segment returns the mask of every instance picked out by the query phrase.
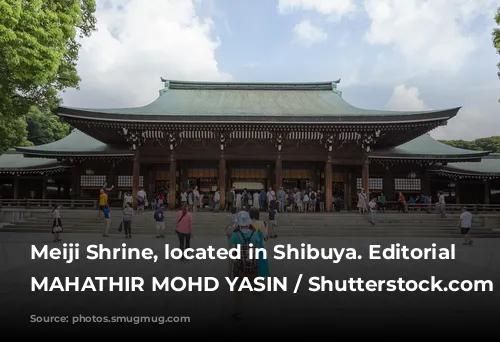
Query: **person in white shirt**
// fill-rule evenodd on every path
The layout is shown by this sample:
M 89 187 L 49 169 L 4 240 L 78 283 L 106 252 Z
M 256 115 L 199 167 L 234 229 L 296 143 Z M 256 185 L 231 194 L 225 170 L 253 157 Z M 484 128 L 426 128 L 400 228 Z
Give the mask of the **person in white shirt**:
M 242 194 L 240 193 L 239 192 L 236 196 L 236 198 L 235 205 L 238 210 L 240 210 L 242 206 Z
M 446 207 L 445 198 L 443 192 L 439 192 L 438 195 L 438 202 L 439 214 L 440 214 L 442 218 L 446 218 L 446 213 L 445 209 Z
M 309 210 L 309 203 L 310 205 L 309 201 L 310 201 L 308 193 L 306 192 L 303 197 L 302 199 L 303 205 L 303 210 L 304 212 L 308 212 Z
M 144 215 L 144 209 L 146 205 L 147 199 L 147 195 L 143 188 L 141 187 L 139 191 L 137 193 L 137 213 L 141 212 L 142 210 L 142 215 Z
M 376 211 L 377 205 L 376 200 L 377 199 L 373 198 L 372 199 L 369 203 L 369 207 L 371 218 L 370 224 L 375 225 Z
M 126 192 L 124 195 L 123 208 L 125 208 L 127 204 L 128 203 L 132 204 L 133 202 L 133 198 L 130 192 Z
M 267 203 L 269 208 L 270 208 L 270 204 L 272 201 L 276 201 L 276 195 L 272 187 L 269 187 L 269 189 L 266 196 L 267 198 Z
M 474 242 L 471 238 L 469 233 L 472 225 L 472 214 L 468 211 L 466 207 L 462 207 L 462 212 L 460 216 L 458 225 L 456 226 L 461 228 L 461 234 L 463 235 L 464 241 L 462 244 L 466 245 L 470 245 Z
M 193 207 L 193 211 L 197 212 L 199 205 L 200 207 L 200 194 L 198 190 L 198 186 L 195 186 L 195 187 L 192 193 L 193 193 L 194 203 Z
M 180 196 L 181 196 L 181 205 L 183 204 L 187 204 L 187 199 L 188 195 L 186 191 L 183 191 Z
M 219 212 L 220 208 L 220 192 L 221 191 L 217 190 L 214 195 L 213 200 L 214 204 L 213 205 L 213 212 Z
M 296 190 L 298 191 L 295 194 L 295 203 L 297 207 L 298 212 L 302 212 L 303 211 L 303 207 L 301 195 L 301 191 L 300 190 Z

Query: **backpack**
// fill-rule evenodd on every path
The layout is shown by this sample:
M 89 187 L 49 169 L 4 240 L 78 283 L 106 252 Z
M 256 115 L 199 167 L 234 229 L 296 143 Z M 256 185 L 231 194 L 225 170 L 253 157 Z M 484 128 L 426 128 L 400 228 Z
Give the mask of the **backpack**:
M 160 220 L 161 218 L 161 214 L 159 209 L 154 212 L 154 216 L 153 216 L 156 221 Z
M 315 200 L 316 198 L 316 194 L 313 192 L 312 191 L 310 198 L 311 200 Z
M 241 275 L 245 275 L 254 274 L 258 273 L 258 261 L 255 257 L 252 259 L 249 258 L 249 252 L 250 248 L 254 248 L 257 246 L 249 246 L 255 233 L 255 231 L 252 226 L 251 233 L 249 238 L 245 238 L 243 232 L 239 229 L 235 231 L 241 243 L 241 259 L 235 260 L 235 269 L 237 274 Z

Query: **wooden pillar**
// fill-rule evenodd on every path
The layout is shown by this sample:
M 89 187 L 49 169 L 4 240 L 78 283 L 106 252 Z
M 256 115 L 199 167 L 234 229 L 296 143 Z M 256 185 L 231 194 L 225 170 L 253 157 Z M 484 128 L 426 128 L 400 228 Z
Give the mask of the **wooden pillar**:
M 282 161 L 281 156 L 282 155 L 278 154 L 275 165 L 275 189 L 276 193 L 277 193 L 282 185 Z
M 19 197 L 19 181 L 20 177 L 19 175 L 15 175 L 14 177 L 13 186 L 13 199 L 18 199 Z
M 177 163 L 175 157 L 176 156 L 172 153 L 170 158 L 169 171 L 169 208 L 173 211 L 176 207 L 176 192 L 177 186 L 176 188 L 177 175 L 176 177 L 177 169 Z
M 455 200 L 456 204 L 460 204 L 460 181 L 458 178 L 455 182 Z
M 421 192 L 425 195 L 427 196 L 431 194 L 431 189 L 430 176 L 429 172 L 425 171 L 424 171 L 422 175 L 422 183 Z
M 367 197 L 367 199 L 370 198 L 369 185 L 369 161 L 368 159 L 363 163 L 362 168 L 362 182 L 363 188 Z
M 486 179 L 483 180 L 484 186 L 484 204 L 490 204 L 490 180 Z
M 154 190 L 154 182 L 155 174 L 154 170 L 152 166 L 150 166 L 148 170 L 147 185 L 147 192 L 150 196 L 153 194 Z
M 325 208 L 327 212 L 332 212 L 333 210 L 332 195 L 332 167 L 331 158 L 329 155 L 325 164 L 325 172 L 324 170 L 325 178 L 325 187 L 324 196 L 326 206 Z
M 226 183 L 226 161 L 224 157 L 224 155 L 221 151 L 221 153 L 219 161 L 219 175 L 218 179 L 219 183 L 220 201 L 220 207 L 222 211 L 224 211 L 225 205 Z
M 133 183 L 132 192 L 133 202 L 133 206 L 135 206 L 137 202 L 137 192 L 139 191 L 140 175 L 140 169 L 139 152 L 140 151 L 136 150 L 133 162 Z

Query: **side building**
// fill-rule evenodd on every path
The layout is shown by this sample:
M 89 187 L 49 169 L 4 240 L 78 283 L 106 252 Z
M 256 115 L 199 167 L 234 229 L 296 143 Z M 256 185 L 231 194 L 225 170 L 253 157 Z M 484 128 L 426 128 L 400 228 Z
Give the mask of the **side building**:
M 499 189 L 500 159 L 488 152 L 459 149 L 435 141 L 428 133 L 457 115 L 459 108 L 440 110 L 403 112 L 361 109 L 346 103 L 337 87 L 339 82 L 299 83 L 227 83 L 170 81 L 162 79 L 164 86 L 157 100 L 143 107 L 114 109 L 91 109 L 60 107 L 55 112 L 76 129 L 69 135 L 53 143 L 32 147 L 21 147 L 0 157 L 1 194 L 3 198 L 95 198 L 104 181 L 116 186 L 110 197 L 118 198 L 121 192 L 131 191 L 134 195 L 141 186 L 150 194 L 160 188 L 169 189 L 171 207 L 178 205 L 181 190 L 196 186 L 209 197 L 218 188 L 224 203 L 225 192 L 230 188 L 256 190 L 282 187 L 287 190 L 311 188 L 324 190 L 327 209 L 331 212 L 333 195 L 342 197 L 348 210 L 355 204 L 357 190 L 363 188 L 374 195 L 383 192 L 389 200 L 394 200 L 396 192 L 402 192 L 408 197 L 420 194 L 435 195 L 439 190 L 448 193 L 456 203 L 489 203 L 496 200 L 492 190 Z

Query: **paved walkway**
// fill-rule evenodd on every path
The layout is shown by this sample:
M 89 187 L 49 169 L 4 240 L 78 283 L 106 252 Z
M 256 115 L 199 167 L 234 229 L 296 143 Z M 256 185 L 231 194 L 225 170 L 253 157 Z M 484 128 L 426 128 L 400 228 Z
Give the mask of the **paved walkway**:
M 491 279 L 496 286 L 500 280 L 500 239 L 480 239 L 472 246 L 462 246 L 460 240 L 453 239 L 325 238 L 287 238 L 272 240 L 267 249 L 276 244 L 291 244 L 297 248 L 302 243 L 309 243 L 316 247 L 354 248 L 365 257 L 361 260 L 343 260 L 336 264 L 322 260 L 288 261 L 270 260 L 271 275 L 278 277 L 289 277 L 289 293 L 276 293 L 250 294 L 250 306 L 247 311 L 247 319 L 267 319 L 279 329 L 284 329 L 281 324 L 301 324 L 333 322 L 349 324 L 351 319 L 365 318 L 372 323 L 387 320 L 413 325 L 420 321 L 431 320 L 440 319 L 444 329 L 445 320 L 455 324 L 455 329 L 460 329 L 460 319 L 479 318 L 486 322 L 498 308 L 500 297 L 498 291 L 488 293 L 438 292 L 415 293 L 403 292 L 307 292 L 307 278 L 314 276 L 325 276 L 333 280 L 351 278 L 424 280 L 433 276 L 446 281 L 454 279 L 460 280 Z M 30 260 L 31 244 L 54 246 L 49 236 L 42 234 L 18 233 L 0 233 L 0 316 L 17 320 L 15 324 L 26 323 L 31 315 L 108 315 L 112 316 L 135 315 L 191 316 L 192 323 L 207 324 L 212 328 L 223 329 L 225 325 L 233 326 L 231 315 L 232 298 L 222 278 L 227 275 L 227 261 L 181 261 L 94 261 L 82 259 L 68 265 L 61 261 Z M 146 284 L 146 292 L 127 293 L 123 292 L 80 292 L 60 293 L 30 292 L 30 277 L 56 277 L 143 276 L 148 284 L 151 277 L 200 276 L 218 277 L 221 281 L 221 289 L 214 292 L 151 292 Z M 368 260 L 368 246 L 373 243 L 388 246 L 392 243 L 423 248 L 435 243 L 440 247 L 447 247 L 456 242 L 456 260 L 439 261 L 423 260 L 418 261 Z M 104 243 L 106 247 L 119 247 L 125 241 L 129 247 L 152 248 L 162 258 L 165 243 L 177 247 L 176 236 L 170 236 L 160 240 L 150 236 L 137 236 L 128 242 L 121 237 L 104 238 L 87 234 L 64 235 L 65 242 L 79 242 L 82 257 L 87 245 Z M 224 237 L 203 237 L 193 239 L 192 247 L 225 247 L 227 242 Z M 297 276 L 302 273 L 304 278 L 298 294 L 292 293 Z M 374 327 L 384 331 L 385 323 Z

